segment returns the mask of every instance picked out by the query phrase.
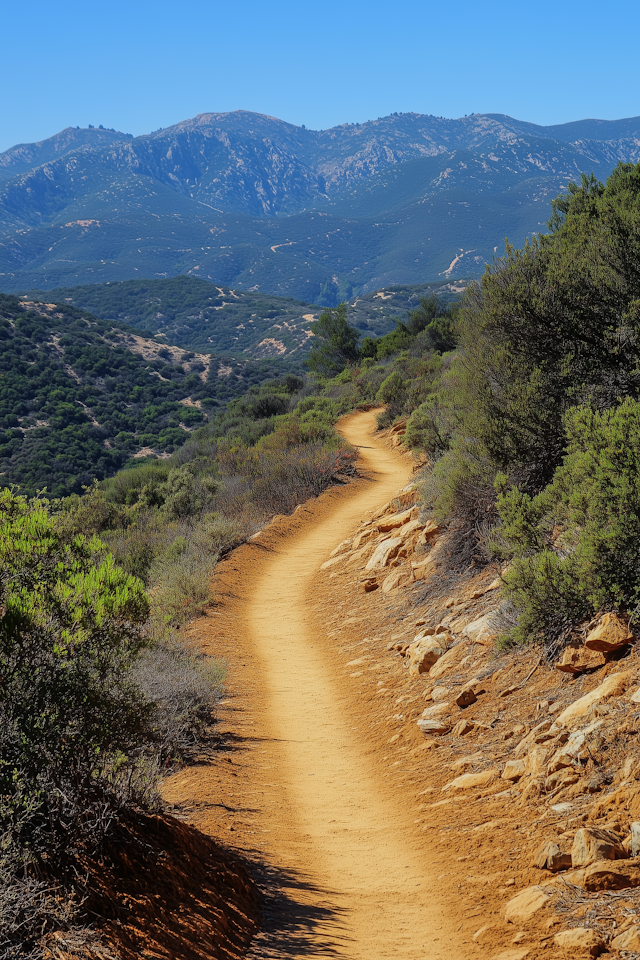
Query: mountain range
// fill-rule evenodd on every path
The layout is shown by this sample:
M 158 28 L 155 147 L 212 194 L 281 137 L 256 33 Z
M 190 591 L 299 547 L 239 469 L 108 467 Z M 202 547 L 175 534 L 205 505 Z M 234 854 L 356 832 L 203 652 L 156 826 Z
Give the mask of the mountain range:
M 474 115 L 455 120 L 410 113 L 315 132 L 263 115 L 237 110 L 226 114 L 207 113 L 139 138 L 102 129 L 67 129 L 43 142 L 18 145 L 0 154 L 0 289 L 10 292 L 141 278 L 165 278 L 186 274 L 239 290 L 276 294 L 323 305 L 394 284 L 413 284 L 478 275 L 493 255 L 502 253 L 505 237 L 520 246 L 527 236 L 545 229 L 551 199 L 585 171 L 604 179 L 619 162 L 640 160 L 640 118 L 612 121 L 587 120 L 545 127 L 494 114 Z

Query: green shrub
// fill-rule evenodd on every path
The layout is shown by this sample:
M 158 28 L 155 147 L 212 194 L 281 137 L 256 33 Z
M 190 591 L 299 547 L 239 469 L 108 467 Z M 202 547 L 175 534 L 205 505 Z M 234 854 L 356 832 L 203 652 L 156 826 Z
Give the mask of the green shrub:
M 165 483 L 172 468 L 170 461 L 158 459 L 146 462 L 141 465 L 122 471 L 102 484 L 106 499 L 117 504 L 130 505 L 141 503 L 146 506 L 160 506 L 164 503 Z
M 439 397 L 434 394 L 414 410 L 407 423 L 404 444 L 411 449 L 423 450 L 432 459 L 436 459 L 447 451 L 450 444 L 451 436 L 443 419 L 440 414 Z
M 540 640 L 551 650 L 562 644 L 577 624 L 601 610 L 625 611 L 637 619 L 640 611 L 640 403 L 629 398 L 614 408 L 600 412 L 586 405 L 572 409 L 565 418 L 567 453 L 551 484 L 534 498 L 515 489 L 503 489 L 498 498 L 498 509 L 503 521 L 501 537 L 515 558 L 506 578 L 507 592 L 519 612 L 519 623 L 511 638 L 517 642 Z M 504 477 L 499 482 L 505 487 Z
M 195 516 L 203 511 L 212 501 L 218 486 L 217 482 L 212 476 L 202 475 L 195 476 L 188 465 L 171 469 L 162 488 L 163 510 L 170 519 L 175 519 Z
M 406 385 L 405 380 L 398 370 L 394 370 L 383 382 L 378 391 L 376 399 L 381 403 L 386 404 L 400 404 L 404 398 L 406 393 Z
M 337 308 L 324 310 L 317 321 L 313 322 L 310 327 L 314 335 L 312 347 L 306 361 L 308 368 L 321 375 L 332 376 L 343 370 L 347 365 L 356 363 L 359 356 L 358 343 L 361 333 L 355 328 L 350 326 L 347 320 L 347 303 L 341 303 Z
M 4 489 L 0 494 L 0 667 L 3 695 L 0 701 L 0 830 L 13 838 L 20 849 L 38 853 L 54 847 L 69 851 L 91 817 L 90 808 L 104 804 L 111 791 L 110 778 L 114 765 L 120 766 L 138 749 L 148 710 L 129 677 L 129 669 L 145 642 L 141 628 L 148 615 L 148 603 L 141 583 L 117 567 L 100 542 L 78 534 L 66 540 L 58 533 L 44 503 L 25 500 Z

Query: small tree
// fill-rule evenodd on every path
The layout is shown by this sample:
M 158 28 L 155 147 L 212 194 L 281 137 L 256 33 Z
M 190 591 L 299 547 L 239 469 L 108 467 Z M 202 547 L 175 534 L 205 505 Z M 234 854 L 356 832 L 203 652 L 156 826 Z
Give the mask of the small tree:
M 148 615 L 148 603 L 141 582 L 120 570 L 97 538 L 59 533 L 43 501 L 29 501 L 6 490 L 0 491 L 0 832 L 9 837 L 24 859 L 58 845 L 69 852 L 81 832 L 98 831 L 115 772 L 139 746 L 147 711 L 137 687 L 128 679 L 129 669 L 144 642 L 140 628 Z
M 629 398 L 614 408 L 600 412 L 587 405 L 576 407 L 565 416 L 567 452 L 550 485 L 534 498 L 507 484 L 505 477 L 499 477 L 498 509 L 504 524 L 499 535 L 514 559 L 505 577 L 507 594 L 519 612 L 519 623 L 511 638 L 519 642 L 539 639 L 553 653 L 569 638 L 574 627 L 600 610 L 618 610 L 638 620 L 640 608 L 640 403 Z
M 314 336 L 314 342 L 306 362 L 309 369 L 323 376 L 333 376 L 341 372 L 347 365 L 356 363 L 359 358 L 358 343 L 361 333 L 347 322 L 347 303 L 341 303 L 337 308 L 324 310 L 317 321 L 311 324 L 311 330 Z

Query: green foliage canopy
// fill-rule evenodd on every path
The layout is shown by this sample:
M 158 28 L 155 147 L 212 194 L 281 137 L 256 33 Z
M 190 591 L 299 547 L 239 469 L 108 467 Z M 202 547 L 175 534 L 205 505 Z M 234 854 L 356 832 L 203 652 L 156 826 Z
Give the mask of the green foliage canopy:
M 502 469 L 518 469 L 521 481 L 534 488 L 549 481 L 565 450 L 563 416 L 571 406 L 588 401 L 600 410 L 627 396 L 637 396 L 640 386 L 640 167 L 620 163 L 605 185 L 588 176 L 555 202 L 550 233 L 519 250 L 508 247 L 506 257 L 487 270 L 480 284 L 471 285 L 462 315 L 461 340 L 465 358 L 465 403 L 467 428 Z
M 141 583 L 118 568 L 99 540 L 79 534 L 66 538 L 57 530 L 44 502 L 27 500 L 5 489 L 0 492 L 0 765 L 0 826 L 23 846 L 33 845 L 38 834 L 53 833 L 62 842 L 73 842 L 73 837 L 65 836 L 66 824 L 77 823 L 74 808 L 79 796 L 82 804 L 98 802 L 109 787 L 109 776 L 115 764 L 138 746 L 146 709 L 127 673 L 144 642 L 141 629 L 150 609 Z
M 306 362 L 310 370 L 324 376 L 334 376 L 348 365 L 356 362 L 359 358 L 358 343 L 361 333 L 355 328 L 350 326 L 347 319 L 347 303 L 342 303 L 337 308 L 324 310 L 318 320 L 310 324 L 314 337 L 313 344 Z

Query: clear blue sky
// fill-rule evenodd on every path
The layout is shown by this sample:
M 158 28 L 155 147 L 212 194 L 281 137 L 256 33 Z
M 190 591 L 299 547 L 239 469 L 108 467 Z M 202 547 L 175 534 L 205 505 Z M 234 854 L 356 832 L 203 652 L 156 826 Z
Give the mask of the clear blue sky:
M 0 88 L 0 149 L 48 137 L 68 125 L 102 125 L 139 135 L 206 111 L 253 110 L 318 129 L 346 122 L 360 122 L 396 111 L 413 111 L 456 118 L 472 112 L 496 112 L 543 124 L 593 117 L 608 119 L 639 115 L 638 40 L 640 33 L 640 1 L 620 0 L 614 5 L 570 0 L 524 2 L 403 0 L 295 0 L 193 0 L 183 3 L 147 0 L 0 0 L 1 71 Z

